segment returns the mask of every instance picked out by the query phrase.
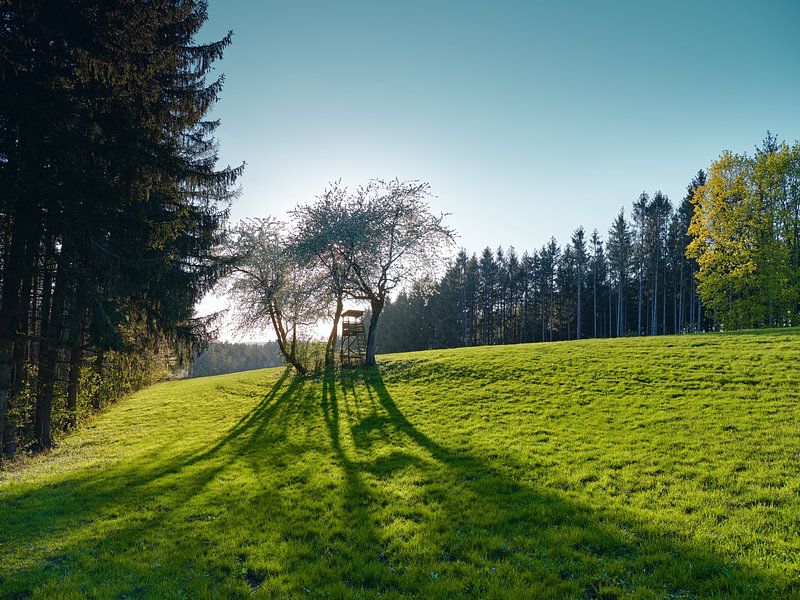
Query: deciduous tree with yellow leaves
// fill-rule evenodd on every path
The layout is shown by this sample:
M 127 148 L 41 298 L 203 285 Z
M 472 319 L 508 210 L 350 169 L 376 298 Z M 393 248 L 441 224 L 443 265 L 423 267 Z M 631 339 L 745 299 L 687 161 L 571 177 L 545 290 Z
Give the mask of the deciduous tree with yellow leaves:
M 798 322 L 800 293 L 800 235 L 800 146 L 780 143 L 770 134 L 754 156 L 726 152 L 708 169 L 708 181 L 694 192 L 693 203 L 695 208 L 689 229 L 692 240 L 687 248 L 687 256 L 695 258 L 699 266 L 698 289 L 707 308 L 715 312 L 718 322 L 726 329 L 792 324 Z

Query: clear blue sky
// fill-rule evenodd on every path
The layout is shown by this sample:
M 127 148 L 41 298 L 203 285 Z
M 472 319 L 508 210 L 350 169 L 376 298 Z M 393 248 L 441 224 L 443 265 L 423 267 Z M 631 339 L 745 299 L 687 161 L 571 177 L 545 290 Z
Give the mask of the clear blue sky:
M 203 33 L 208 40 L 234 30 L 234 42 L 217 68 L 226 74 L 226 86 L 214 115 L 222 119 L 219 137 L 223 163 L 247 162 L 242 197 L 234 204 L 232 217 L 280 215 L 297 202 L 309 201 L 333 178 L 355 186 L 372 177 L 422 179 L 432 183 L 435 210 L 452 213 L 451 224 L 462 234 L 458 243 L 471 251 L 512 244 L 519 250 L 539 248 L 552 234 L 563 243 L 576 226 L 597 227 L 604 236 L 615 213 L 643 191 L 661 189 L 678 202 L 694 172 L 710 163 L 724 149 L 751 151 L 768 129 L 791 142 L 800 137 L 800 0 L 689 2 L 332 1 L 210 0 L 210 19 Z

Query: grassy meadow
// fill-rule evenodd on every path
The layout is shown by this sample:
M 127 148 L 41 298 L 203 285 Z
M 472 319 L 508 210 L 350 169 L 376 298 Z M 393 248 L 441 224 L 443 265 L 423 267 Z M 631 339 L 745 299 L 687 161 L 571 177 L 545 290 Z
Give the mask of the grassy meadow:
M 654 598 L 658 599 L 800 597 L 800 329 L 778 331 L 571 342 L 422 352 L 382 357 L 379 369 L 301 378 L 274 369 L 158 384 L 124 399 L 61 442 L 56 451 L 0 472 L 0 597 L 50 599 L 83 598 Z

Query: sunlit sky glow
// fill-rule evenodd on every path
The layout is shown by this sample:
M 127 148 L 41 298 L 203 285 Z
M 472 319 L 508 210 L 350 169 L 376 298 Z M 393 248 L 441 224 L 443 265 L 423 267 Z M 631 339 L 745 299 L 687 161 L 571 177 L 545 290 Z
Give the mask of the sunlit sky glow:
M 222 164 L 247 163 L 241 195 L 232 208 L 232 221 L 248 216 L 283 215 L 296 203 L 309 201 L 335 178 L 354 186 L 374 177 L 428 180 L 435 194 L 433 209 L 451 214 L 450 223 L 460 232 L 459 244 L 471 251 L 513 245 L 518 251 L 539 249 L 552 234 L 563 244 L 578 224 L 605 233 L 619 207 L 628 207 L 641 191 L 663 190 L 677 203 L 694 173 L 709 164 L 724 149 L 751 151 L 769 129 L 790 142 L 800 137 L 800 43 L 797 38 L 800 4 L 797 0 L 702 2 L 448 2 L 412 1 L 396 2 L 211 0 L 204 39 L 218 38 L 231 28 L 235 39 L 217 69 L 226 75 L 225 91 L 213 115 L 223 120 L 218 134 Z M 203 312 L 226 304 L 218 299 L 203 303 Z

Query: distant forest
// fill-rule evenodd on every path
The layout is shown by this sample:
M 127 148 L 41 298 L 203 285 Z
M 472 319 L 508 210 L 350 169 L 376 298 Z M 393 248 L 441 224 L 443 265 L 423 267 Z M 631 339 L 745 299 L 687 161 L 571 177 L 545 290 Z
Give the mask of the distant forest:
M 189 377 L 200 377 L 285 365 L 276 341 L 270 341 L 262 343 L 242 343 L 214 342 L 210 344 L 206 350 L 193 359 L 187 373 Z
M 440 279 L 418 281 L 387 305 L 380 328 L 379 349 L 385 353 L 425 349 L 639 335 L 656 335 L 798 324 L 800 312 L 800 146 L 780 143 L 770 133 L 753 155 L 725 153 L 706 171 L 700 170 L 677 206 L 662 192 L 640 194 L 628 215 L 621 209 L 606 234 L 577 228 L 568 243 L 561 245 L 553 238 L 538 250 L 520 254 L 513 248 L 484 249 L 478 256 L 461 251 Z

